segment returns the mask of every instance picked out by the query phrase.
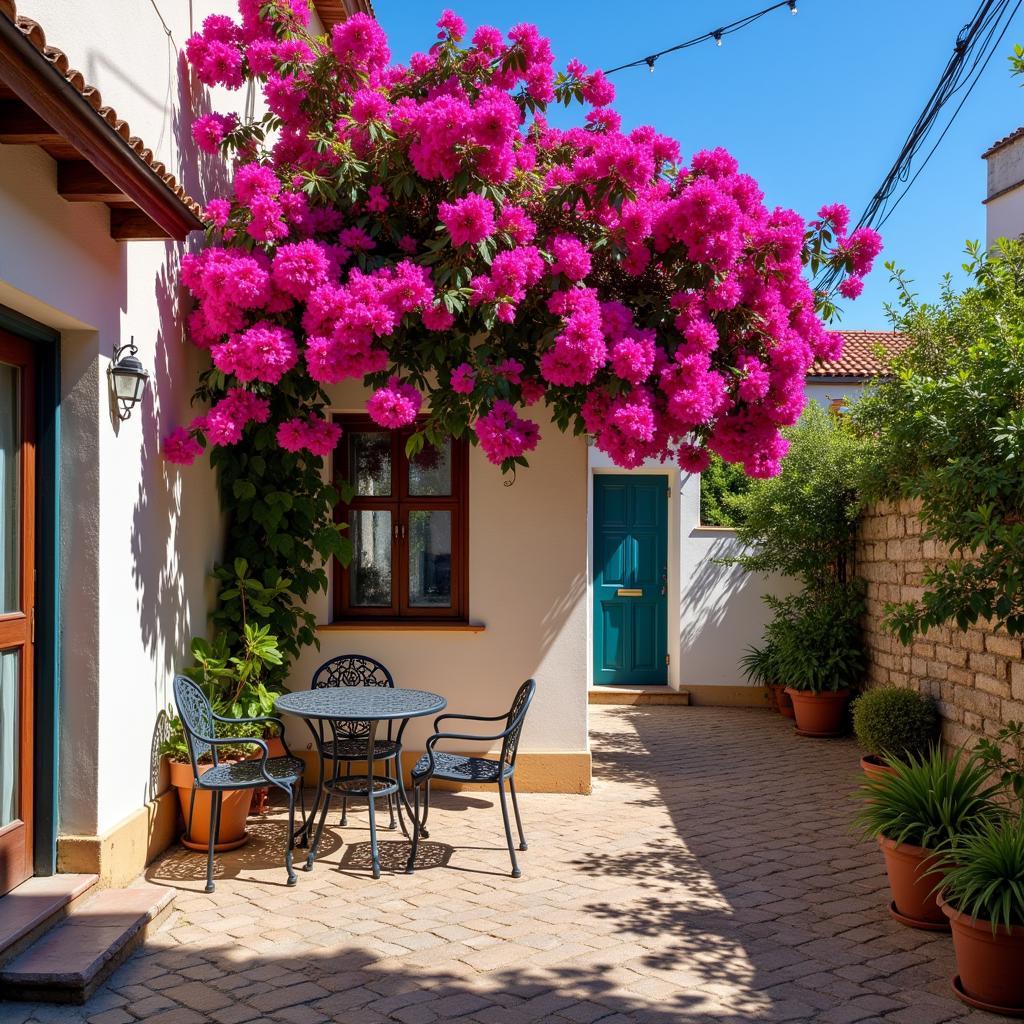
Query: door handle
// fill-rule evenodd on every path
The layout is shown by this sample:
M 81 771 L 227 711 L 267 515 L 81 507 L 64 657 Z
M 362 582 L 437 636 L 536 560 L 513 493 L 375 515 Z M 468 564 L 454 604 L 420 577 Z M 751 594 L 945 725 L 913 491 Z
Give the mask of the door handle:
M 616 592 L 616 597 L 643 597 L 643 590 L 635 588 L 619 588 Z

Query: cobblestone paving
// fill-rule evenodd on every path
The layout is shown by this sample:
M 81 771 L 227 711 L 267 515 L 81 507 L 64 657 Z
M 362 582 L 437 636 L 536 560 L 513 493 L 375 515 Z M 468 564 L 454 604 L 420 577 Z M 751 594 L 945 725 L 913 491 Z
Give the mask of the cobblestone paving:
M 408 846 L 383 832 L 384 878 L 375 882 L 369 876 L 365 811 L 357 809 L 345 830 L 334 829 L 317 868 L 288 890 L 278 859 L 283 825 L 279 816 L 258 823 L 249 846 L 219 858 L 217 893 L 202 893 L 203 857 L 174 850 L 151 867 L 149 880 L 180 889 L 172 919 L 83 1007 L 0 1004 L 0 1021 L 178 1024 L 244 1024 L 249 1021 L 528 1024 L 547 1021 L 593 1024 L 785 1021 L 995 1024 L 997 1018 L 965 1008 L 948 991 L 953 962 L 949 938 L 904 928 L 888 918 L 884 872 L 877 849 L 850 834 L 851 791 L 858 778 L 857 752 L 852 742 L 801 740 L 780 717 L 747 709 L 592 707 L 595 786 L 592 797 L 523 794 L 522 804 L 530 851 L 522 855 L 523 878 L 510 879 L 496 800 L 488 793 L 438 795 L 422 868 L 412 878 L 399 872 Z

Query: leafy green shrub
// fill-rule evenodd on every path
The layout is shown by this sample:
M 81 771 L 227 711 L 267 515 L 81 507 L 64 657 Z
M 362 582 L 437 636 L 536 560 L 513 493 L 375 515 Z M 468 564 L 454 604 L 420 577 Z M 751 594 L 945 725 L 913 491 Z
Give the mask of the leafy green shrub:
M 716 454 L 712 454 L 709 466 L 700 474 L 700 521 L 702 526 L 725 527 L 738 527 L 744 520 L 743 513 L 735 501 L 736 497 L 745 493 L 750 489 L 751 481 L 739 464 L 727 462 Z
M 919 755 L 925 752 L 937 737 L 939 720 L 933 700 L 913 690 L 896 687 L 871 689 L 855 700 L 852 707 L 854 733 L 862 747 L 870 754 L 880 757 L 891 754 L 899 757 L 909 753 Z
M 845 418 L 833 416 L 811 401 L 796 425 L 784 432 L 791 444 L 778 477 L 753 480 L 747 492 L 728 499 L 737 517 L 737 538 L 752 550 L 747 554 L 726 560 L 752 572 L 779 573 L 799 579 L 806 589 L 818 590 L 847 582 L 856 542 L 855 526 L 860 507 L 856 483 L 865 446 Z
M 835 583 L 825 591 L 803 593 L 782 599 L 766 596 L 765 600 L 775 612 L 765 631 L 765 641 L 772 652 L 770 666 L 778 682 L 796 689 L 818 693 L 859 687 L 867 667 L 860 620 L 864 609 L 862 585 L 858 581 L 844 586 Z
M 1024 810 L 1024 722 L 1011 720 L 997 733 L 994 739 L 984 738 L 978 741 L 975 752 L 979 758 L 999 779 L 1001 784 Z
M 979 920 L 991 922 L 994 935 L 1000 927 L 1024 926 L 1024 818 L 1007 817 L 985 821 L 977 834 L 967 835 L 955 850 L 942 855 L 938 864 L 944 873 L 941 889 L 944 899 L 957 910 Z
M 957 294 L 947 280 L 938 305 L 918 303 L 901 271 L 890 268 L 899 287 L 899 308 L 891 311 L 895 327 L 910 337 L 909 347 L 892 361 L 892 378 L 879 382 L 853 408 L 853 418 L 861 433 L 874 444 L 874 456 L 862 463 L 861 479 L 867 498 L 919 500 L 924 539 L 938 541 L 951 555 L 925 571 L 922 600 L 887 606 L 887 624 L 905 642 L 934 626 L 951 623 L 962 629 L 989 618 L 1012 634 L 1024 633 L 1024 458 L 1024 243 L 1000 239 L 988 254 L 969 246 L 966 268 L 973 276 L 972 286 Z
M 855 820 L 867 837 L 882 836 L 898 843 L 905 843 L 934 850 L 958 847 L 965 836 L 977 834 L 987 822 L 997 818 L 1000 812 L 993 799 L 998 789 L 985 765 L 976 758 L 945 757 L 935 746 L 928 754 L 888 758 L 891 773 L 869 777 L 860 785 L 859 796 L 865 801 Z
M 739 662 L 745 678 L 753 684 L 765 686 L 778 685 L 782 682 L 777 664 L 778 654 L 778 645 L 774 640 L 766 639 L 760 646 L 750 645 L 746 650 Z

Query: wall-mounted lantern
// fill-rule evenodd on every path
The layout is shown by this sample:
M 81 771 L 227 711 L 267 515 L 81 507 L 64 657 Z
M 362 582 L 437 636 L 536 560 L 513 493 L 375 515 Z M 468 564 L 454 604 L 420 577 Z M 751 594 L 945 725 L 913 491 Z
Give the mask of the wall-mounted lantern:
M 108 370 L 113 390 L 117 403 L 117 414 L 122 421 L 130 418 L 132 408 L 141 401 L 150 375 L 137 356 L 137 350 L 133 336 L 128 345 L 122 346 L 115 351 L 113 361 Z

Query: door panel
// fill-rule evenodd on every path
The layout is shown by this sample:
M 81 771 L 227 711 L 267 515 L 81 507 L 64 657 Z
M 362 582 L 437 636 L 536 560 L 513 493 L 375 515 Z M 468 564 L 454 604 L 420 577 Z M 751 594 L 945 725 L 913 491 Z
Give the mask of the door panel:
M 0 895 L 15 887 L 32 874 L 33 641 L 35 521 L 34 364 L 32 347 L 21 340 L 0 331 Z
M 658 685 L 667 683 L 667 597 L 665 590 L 667 572 L 668 477 L 664 476 L 597 475 L 594 479 L 594 684 Z

